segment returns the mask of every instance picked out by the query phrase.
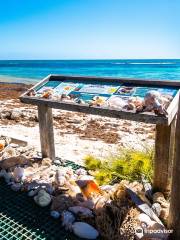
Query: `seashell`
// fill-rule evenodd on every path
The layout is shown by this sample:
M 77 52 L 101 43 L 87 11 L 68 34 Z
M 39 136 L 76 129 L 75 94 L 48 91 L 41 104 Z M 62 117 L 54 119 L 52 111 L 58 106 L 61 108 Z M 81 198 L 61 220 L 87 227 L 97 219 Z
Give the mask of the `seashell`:
M 107 197 L 103 196 L 99 196 L 95 199 L 94 200 L 95 204 L 94 208 L 97 209 L 95 210 L 103 208 L 106 204 L 110 203 L 111 201 L 108 197 L 107 195 Z
M 0 153 L 3 149 L 4 151 L 5 146 L 5 142 L 1 140 L 0 143 Z
M 125 107 L 127 103 L 120 97 L 116 96 L 111 97 L 108 101 L 108 105 L 112 108 L 116 108 L 121 109 Z
M 11 187 L 11 191 L 12 190 L 16 192 L 20 191 L 22 187 L 22 184 L 18 183 L 12 183 Z
M 9 146 L 5 148 L 2 153 L 3 153 L 3 154 L 2 158 L 5 159 L 15 156 L 16 156 L 16 152 L 15 149 Z
M 42 166 L 49 166 L 49 168 L 52 164 L 52 160 L 49 158 L 43 158 L 42 162 Z
M 36 204 L 42 207 L 44 207 L 48 206 L 51 202 L 51 198 L 49 194 L 44 190 L 43 189 L 39 191 L 37 196 L 34 197 L 34 202 L 35 200 Z
M 94 180 L 94 177 L 90 175 L 81 175 L 79 178 L 79 180 Z
M 100 186 L 101 190 L 106 191 L 111 191 L 113 187 L 112 185 L 102 185 L 104 186 Z
M 57 211 L 51 211 L 50 216 L 51 214 L 51 217 L 55 218 L 53 219 L 58 219 L 60 217 L 60 213 Z
M 144 223 L 148 226 L 150 226 L 152 222 L 152 221 L 149 216 L 143 213 L 141 213 L 140 215 L 139 213 L 138 220 L 142 223 L 140 224 Z
M 160 203 L 154 203 L 151 208 L 152 208 L 152 209 L 158 217 L 160 216 L 161 208 L 161 207 Z
M 24 169 L 20 167 L 16 167 L 14 170 L 13 175 L 16 182 L 17 180 L 17 182 L 22 180 L 22 179 L 24 175 Z
M 87 175 L 87 171 L 85 169 L 81 168 L 79 170 L 78 168 L 75 172 L 75 174 L 80 175 Z
M 44 98 L 48 98 L 52 97 L 53 93 L 53 89 L 48 89 L 50 90 L 46 90 L 43 92 L 41 97 Z
M 70 230 L 72 229 L 72 225 L 75 220 L 75 218 L 73 214 L 71 212 L 67 211 L 63 211 L 61 217 L 62 222 L 62 226 L 65 227 L 66 230 Z
M 80 179 L 82 180 L 77 180 L 76 183 L 80 188 L 82 192 L 83 195 L 87 198 L 88 198 L 95 194 L 96 195 L 101 195 L 102 191 L 96 183 L 92 180 L 84 180 Z
M 80 215 L 84 217 L 93 217 L 93 214 L 91 210 L 87 208 L 80 206 L 76 206 L 72 207 L 69 207 L 68 210 L 73 213 L 77 215 Z
M 153 194 L 153 203 L 158 202 L 156 203 L 160 203 L 163 208 L 168 208 L 169 206 L 169 204 L 166 200 L 164 196 L 161 192 L 157 192 Z
M 98 231 L 95 228 L 88 224 L 84 222 L 75 222 L 72 226 L 73 233 L 77 236 L 81 238 L 88 239 L 96 239 L 99 235 Z

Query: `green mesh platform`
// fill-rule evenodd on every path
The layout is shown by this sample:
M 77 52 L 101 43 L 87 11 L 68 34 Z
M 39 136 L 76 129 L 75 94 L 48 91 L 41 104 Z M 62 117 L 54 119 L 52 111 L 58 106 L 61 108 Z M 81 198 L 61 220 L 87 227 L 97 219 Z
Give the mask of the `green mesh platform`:
M 53 219 L 50 215 L 50 211 L 49 207 L 45 208 L 41 208 L 37 206 L 31 198 L 27 196 L 27 193 L 21 192 L 17 192 L 19 193 L 14 192 L 5 184 L 3 180 L 0 180 L 0 240 L 75 240 L 79 239 L 72 234 L 64 230 L 61 226 L 61 221 Z M 63 165 L 70 166 L 75 169 L 80 167 L 69 161 Z

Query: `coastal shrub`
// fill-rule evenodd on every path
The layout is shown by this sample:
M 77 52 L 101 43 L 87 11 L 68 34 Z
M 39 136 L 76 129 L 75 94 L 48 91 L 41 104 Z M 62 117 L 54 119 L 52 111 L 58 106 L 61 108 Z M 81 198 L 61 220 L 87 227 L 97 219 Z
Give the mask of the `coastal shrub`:
M 141 176 L 144 175 L 147 179 L 151 181 L 152 177 L 153 169 L 153 161 L 154 153 L 152 149 L 142 151 L 131 149 L 120 149 L 117 153 L 116 155 L 111 156 L 106 159 L 100 159 L 95 157 L 91 155 L 86 156 L 85 159 L 85 166 L 91 173 L 95 178 L 97 182 L 101 185 L 104 184 L 108 184 L 116 181 L 123 180 L 135 181 L 135 180 L 139 181 L 141 180 Z

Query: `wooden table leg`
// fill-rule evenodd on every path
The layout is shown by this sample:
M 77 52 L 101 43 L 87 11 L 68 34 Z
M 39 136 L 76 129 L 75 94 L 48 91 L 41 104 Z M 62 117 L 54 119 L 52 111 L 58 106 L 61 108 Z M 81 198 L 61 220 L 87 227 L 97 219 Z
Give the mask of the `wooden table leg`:
M 156 129 L 155 150 L 154 168 L 153 189 L 156 191 L 162 191 L 166 196 L 170 189 L 170 182 L 169 173 L 171 164 L 172 156 L 169 156 L 172 154 L 173 150 L 172 151 L 173 145 L 173 136 L 174 120 L 170 126 L 163 125 L 159 125 L 161 124 L 156 125 Z
M 43 158 L 47 157 L 53 160 L 55 160 L 55 152 L 54 139 L 53 124 L 52 109 L 50 108 L 46 105 L 40 105 L 39 104 L 38 109 L 39 126 L 40 134 L 41 148 L 42 156 Z
M 173 165 L 172 174 L 171 196 L 170 207 L 168 223 L 168 227 L 169 229 L 173 229 L 172 239 L 179 240 L 180 238 L 180 103 L 179 105 L 179 109 L 177 117 L 176 131 L 175 134 L 175 153 Z

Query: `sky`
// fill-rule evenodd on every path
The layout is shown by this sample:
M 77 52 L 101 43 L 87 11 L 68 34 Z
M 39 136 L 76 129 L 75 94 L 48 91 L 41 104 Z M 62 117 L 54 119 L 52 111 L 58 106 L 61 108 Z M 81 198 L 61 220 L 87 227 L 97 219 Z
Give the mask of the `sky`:
M 180 58 L 180 0 L 78 0 L 31 0 L 27 1 L 23 0 L 1 0 L 0 5 L 0 59 L 125 59 L 154 58 Z

